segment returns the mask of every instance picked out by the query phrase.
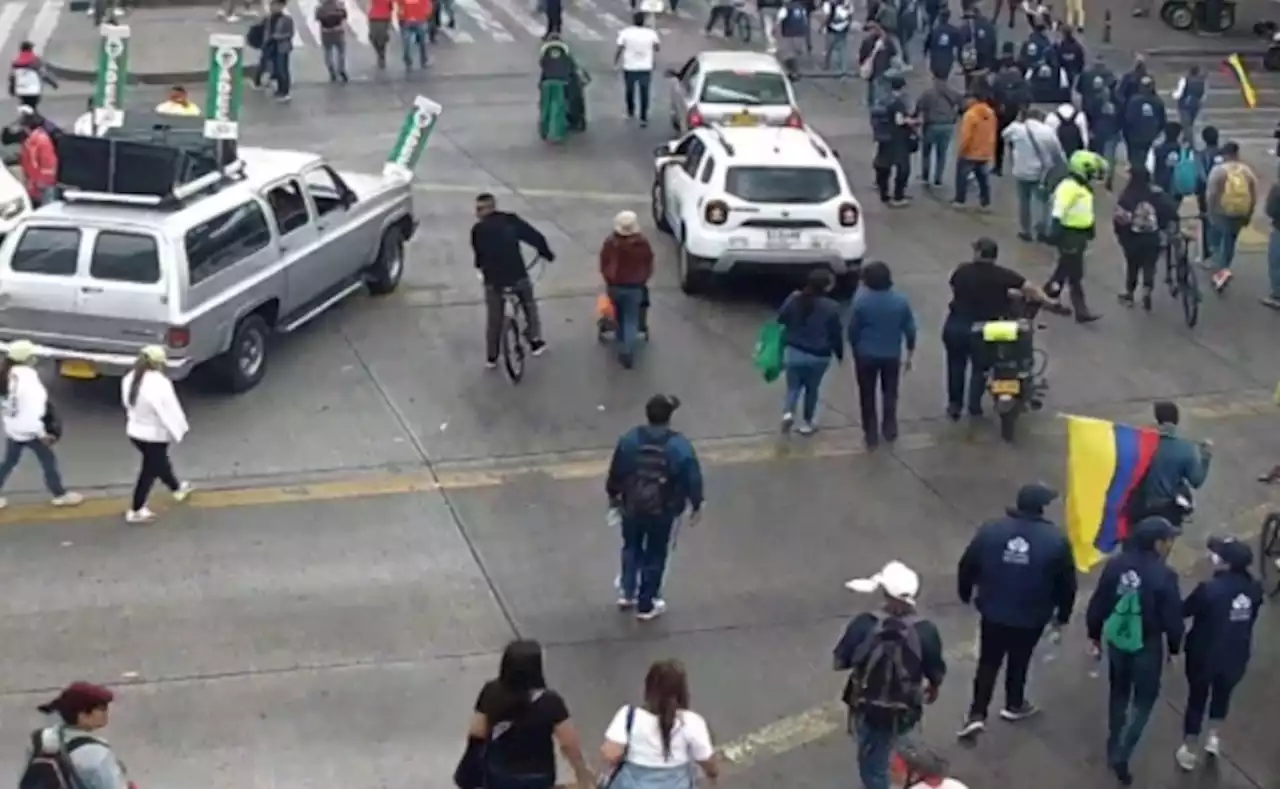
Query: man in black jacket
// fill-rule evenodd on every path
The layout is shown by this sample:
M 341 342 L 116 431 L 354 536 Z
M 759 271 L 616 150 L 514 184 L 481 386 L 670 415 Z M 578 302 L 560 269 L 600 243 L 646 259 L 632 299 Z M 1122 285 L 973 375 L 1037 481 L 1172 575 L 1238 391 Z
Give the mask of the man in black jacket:
M 533 247 L 539 256 L 549 262 L 555 259 L 545 236 L 515 214 L 497 210 L 496 199 L 492 193 L 482 193 L 476 197 L 475 211 L 478 220 L 471 230 L 471 240 L 476 266 L 483 278 L 486 298 L 486 366 L 491 369 L 497 365 L 504 304 L 504 292 L 510 290 L 516 294 L 527 318 L 528 338 L 533 356 L 541 355 L 546 346 L 542 336 L 540 319 L 532 285 L 521 247 L 521 242 Z
M 997 675 L 1007 659 L 1005 686 L 1006 703 L 1000 717 L 1014 722 L 1033 715 L 1038 709 L 1024 697 L 1027 675 L 1035 646 L 1052 620 L 1051 638 L 1058 638 L 1058 630 L 1069 622 L 1078 589 L 1070 543 L 1062 530 L 1044 516 L 1045 507 L 1057 498 L 1057 492 L 1042 484 L 1029 484 L 1019 490 L 1015 507 L 1008 510 L 1006 516 L 982 525 L 961 557 L 958 570 L 958 593 L 962 602 L 969 604 L 977 587 L 976 604 L 981 617 L 978 666 L 974 677 L 972 706 L 958 736 L 969 738 L 983 731 Z

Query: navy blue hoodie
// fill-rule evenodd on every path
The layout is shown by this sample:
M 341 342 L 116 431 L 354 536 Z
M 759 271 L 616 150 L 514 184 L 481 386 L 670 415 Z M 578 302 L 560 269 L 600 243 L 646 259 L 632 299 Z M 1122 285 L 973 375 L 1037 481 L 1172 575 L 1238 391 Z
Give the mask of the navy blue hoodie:
M 1157 516 L 1139 521 L 1121 553 L 1108 560 L 1099 579 L 1086 611 L 1086 626 L 1088 639 L 1101 642 L 1104 622 L 1112 614 L 1119 599 L 1129 588 L 1121 586 L 1121 580 L 1132 571 L 1136 575 L 1143 625 L 1144 651 L 1152 649 L 1163 650 L 1162 642 L 1172 656 L 1181 652 L 1184 636 L 1184 627 L 1178 577 L 1155 549 L 1155 543 L 1164 537 L 1170 529 L 1168 522 Z
M 982 525 L 960 559 L 958 571 L 958 593 L 962 602 L 968 604 L 976 586 L 977 608 L 983 618 L 997 624 L 1028 629 L 1042 629 L 1053 619 L 1062 626 L 1069 622 L 1077 591 L 1077 579 L 1070 544 L 1062 530 L 1042 515 L 1043 507 L 1057 495 L 1042 486 L 1028 484 L 1018 494 L 1018 508 L 1011 508 L 1006 517 Z
M 1251 655 L 1252 634 L 1263 600 L 1263 590 L 1258 581 L 1252 577 L 1247 568 L 1223 569 L 1207 580 L 1200 583 L 1185 600 L 1182 607 L 1182 615 L 1191 620 L 1191 628 L 1186 638 L 1185 653 L 1185 667 L 1188 677 L 1211 677 L 1220 676 L 1236 682 L 1243 676 Z

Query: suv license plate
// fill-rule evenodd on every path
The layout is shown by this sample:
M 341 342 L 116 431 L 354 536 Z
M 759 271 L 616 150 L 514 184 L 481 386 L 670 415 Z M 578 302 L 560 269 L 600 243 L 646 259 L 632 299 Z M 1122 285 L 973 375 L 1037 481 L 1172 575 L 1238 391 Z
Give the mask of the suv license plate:
M 995 395 L 1016 395 L 1020 393 L 1020 388 L 1021 382 L 1017 380 L 995 380 L 990 383 L 990 392 Z
M 768 230 L 766 237 L 767 247 L 771 249 L 789 249 L 799 245 L 801 239 L 801 235 L 799 231 L 789 230 Z
M 72 379 L 83 380 L 92 380 L 98 378 L 98 373 L 90 363 L 76 360 L 66 360 L 59 363 L 59 372 L 61 376 Z

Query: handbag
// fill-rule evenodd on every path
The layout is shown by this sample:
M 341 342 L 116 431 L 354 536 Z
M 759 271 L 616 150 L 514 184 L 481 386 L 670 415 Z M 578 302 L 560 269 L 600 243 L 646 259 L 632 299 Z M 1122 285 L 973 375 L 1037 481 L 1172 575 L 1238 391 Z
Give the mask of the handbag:
M 484 784 L 484 771 L 483 760 L 486 741 L 478 738 L 469 737 L 466 746 L 453 774 L 453 781 L 457 789 L 481 789 Z
M 627 709 L 626 722 L 626 739 L 620 759 L 612 770 L 606 776 L 602 776 L 597 785 L 598 789 L 609 789 L 625 767 L 629 750 L 636 709 L 634 705 L 629 705 Z

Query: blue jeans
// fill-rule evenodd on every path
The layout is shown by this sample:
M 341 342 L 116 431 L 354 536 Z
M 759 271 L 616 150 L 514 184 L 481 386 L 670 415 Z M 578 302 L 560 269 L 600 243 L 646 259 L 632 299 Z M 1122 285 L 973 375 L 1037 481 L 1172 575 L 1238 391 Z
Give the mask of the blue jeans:
M 1280 230 L 1272 229 L 1269 234 L 1267 252 L 1268 268 L 1270 287 L 1270 298 L 1280 300 Z
M 1116 166 L 1117 151 L 1119 140 L 1115 136 L 1098 143 L 1096 152 L 1107 162 L 1107 173 L 1105 178 L 1105 182 L 1107 186 L 1113 185 Z
M 22 441 L 7 439 L 3 458 L 0 462 L 0 490 L 18 464 L 24 450 L 30 450 L 36 457 L 41 467 L 45 485 L 51 494 L 56 497 L 62 496 L 67 492 L 61 479 L 56 457 L 51 447 L 40 440 Z
M 933 163 L 933 184 L 941 187 L 943 175 L 945 171 L 945 163 L 954 131 L 954 124 L 934 123 L 925 126 L 921 137 L 921 180 L 929 183 L 931 170 L 931 159 Z
M 942 337 L 944 346 L 947 383 L 947 395 L 948 411 L 957 416 L 965 405 L 970 414 L 979 416 L 982 412 L 982 402 L 985 391 L 985 379 L 986 369 L 973 352 L 972 323 L 957 318 L 949 314 L 944 324 Z M 968 396 L 966 401 L 966 384 L 968 388 Z
M 1161 644 L 1145 648 L 1137 653 L 1124 653 L 1114 649 L 1108 649 L 1109 701 L 1109 731 L 1107 741 L 1108 762 L 1112 765 L 1127 765 L 1142 735 L 1159 696 L 1164 657 Z
M 1194 129 L 1199 113 L 1199 109 L 1194 110 L 1178 109 L 1179 120 L 1183 127 L 1183 132 L 1187 140 L 1194 140 Z
M 272 46 L 266 45 L 259 52 L 259 60 L 257 68 L 253 75 L 253 83 L 254 87 L 260 87 L 264 79 L 274 79 L 273 71 L 274 67 L 275 50 Z
M 891 789 L 889 773 L 890 763 L 897 735 L 893 729 L 868 726 L 865 721 L 860 719 L 856 723 L 857 759 L 859 773 L 864 789 Z
M 347 73 L 346 68 L 346 46 L 344 37 L 339 39 L 323 43 L 323 50 L 324 58 L 331 80 L 336 80 L 340 77 L 345 77 Z
M 841 33 L 827 32 L 826 47 L 824 58 L 824 70 L 833 71 L 842 75 L 848 73 L 848 43 L 849 33 L 847 30 Z
M 1214 267 L 1218 270 L 1229 270 L 1234 259 L 1238 237 L 1245 224 L 1245 220 L 1218 216 L 1209 217 L 1210 246 L 1212 251 Z
M 957 159 L 955 177 L 955 202 L 963 204 L 967 198 L 969 175 L 972 174 L 978 186 L 980 204 L 984 207 L 990 206 L 991 199 L 986 162 L 963 159 Z
M 872 108 L 876 105 L 880 97 L 887 89 L 887 80 L 882 76 L 878 76 L 867 80 L 867 107 Z
M 636 600 L 638 612 L 647 613 L 653 610 L 655 600 L 659 599 L 669 553 L 674 521 L 672 517 L 624 517 L 622 524 L 623 545 L 621 552 L 621 570 L 619 582 L 621 596 L 629 600 Z
M 1045 234 L 1048 211 L 1048 196 L 1040 180 L 1028 180 L 1018 179 L 1016 183 L 1017 193 L 1019 229 L 1021 233 L 1038 238 Z
M 784 350 L 784 365 L 786 385 L 786 392 L 783 412 L 794 414 L 803 394 L 803 404 L 802 417 L 805 422 L 812 422 L 816 415 L 821 383 L 830 363 L 830 357 L 821 357 L 787 346 Z
M 281 97 L 290 96 L 291 86 L 291 51 L 275 49 L 273 53 L 270 72 L 276 83 L 276 96 Z
M 402 59 L 406 69 L 412 68 L 412 53 L 416 51 L 420 68 L 427 68 L 427 26 L 425 22 L 401 22 Z
M 645 290 L 643 286 L 608 286 L 608 295 L 614 306 L 617 327 L 615 333 L 615 339 L 619 357 L 628 360 L 632 359 L 638 334 L 640 311 L 644 300 Z
M 638 108 L 639 119 L 643 122 L 647 122 L 650 102 L 651 71 L 623 71 L 626 113 L 629 118 L 636 116 Z

